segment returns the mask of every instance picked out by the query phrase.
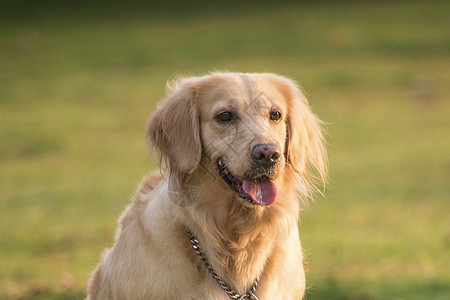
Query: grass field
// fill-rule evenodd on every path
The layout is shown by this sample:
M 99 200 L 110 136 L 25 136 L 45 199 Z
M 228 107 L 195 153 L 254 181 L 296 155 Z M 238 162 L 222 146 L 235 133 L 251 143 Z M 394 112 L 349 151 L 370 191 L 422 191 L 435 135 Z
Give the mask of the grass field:
M 347 2 L 292 3 L 215 9 L 210 7 L 180 13 L 172 9 L 151 9 L 91 10 L 86 5 L 79 9 L 31 9 L 24 14 L 19 10 L 0 21 L 0 299 L 83 299 L 89 275 L 98 261 L 101 250 L 112 245 L 117 219 L 143 175 L 156 168 L 146 151 L 144 125 L 148 116 L 164 93 L 166 79 L 182 74 L 204 74 L 213 70 L 252 72 L 270 71 L 286 75 L 299 81 L 306 91 L 314 111 L 327 123 L 331 180 L 324 199 L 319 197 L 302 212 L 300 227 L 302 241 L 307 254 L 308 300 L 383 300 L 450 299 L 450 5 L 448 1 L 351 1 Z

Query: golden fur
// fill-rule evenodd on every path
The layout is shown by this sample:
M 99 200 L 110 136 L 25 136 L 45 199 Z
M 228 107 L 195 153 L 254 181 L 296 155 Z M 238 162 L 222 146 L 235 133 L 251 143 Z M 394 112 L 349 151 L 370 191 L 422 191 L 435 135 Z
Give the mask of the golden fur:
M 114 247 L 106 252 L 91 278 L 88 290 L 88 300 L 105 299 L 230 299 L 207 271 L 191 246 L 185 231 L 189 230 L 198 238 L 206 256 L 219 276 L 237 292 L 243 294 L 248 290 L 257 277 L 261 276 L 255 295 L 260 299 L 302 299 L 305 289 L 302 252 L 298 232 L 299 196 L 304 199 L 310 197 L 316 181 L 324 181 L 326 176 L 326 154 L 319 121 L 310 110 L 306 99 L 295 83 L 289 79 L 273 74 L 214 73 L 208 76 L 182 79 L 172 88 L 148 122 L 148 141 L 151 152 L 158 151 L 163 172 L 145 178 L 137 190 L 134 200 L 121 217 L 119 230 Z M 222 159 L 234 175 L 241 178 L 251 169 L 250 152 L 254 144 L 275 143 L 281 150 L 282 156 L 276 170 L 275 182 L 279 191 L 274 203 L 267 207 L 251 205 L 240 199 L 218 175 L 217 159 Z M 225 126 L 217 122 L 216 115 L 222 110 L 232 110 L 239 118 L 238 122 Z M 283 116 L 280 122 L 270 122 L 269 111 L 275 107 Z

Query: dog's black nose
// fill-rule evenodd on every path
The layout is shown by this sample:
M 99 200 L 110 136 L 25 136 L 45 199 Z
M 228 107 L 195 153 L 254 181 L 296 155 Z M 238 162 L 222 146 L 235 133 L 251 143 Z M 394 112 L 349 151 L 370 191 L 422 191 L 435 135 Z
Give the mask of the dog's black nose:
M 258 144 L 253 147 L 251 155 L 253 161 L 258 165 L 262 167 L 267 168 L 272 166 L 277 163 L 281 155 L 280 151 L 278 146 L 274 144 Z

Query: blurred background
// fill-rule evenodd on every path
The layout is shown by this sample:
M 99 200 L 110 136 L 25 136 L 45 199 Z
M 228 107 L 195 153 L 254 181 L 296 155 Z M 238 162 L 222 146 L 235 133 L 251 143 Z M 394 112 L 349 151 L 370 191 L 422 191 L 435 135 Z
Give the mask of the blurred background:
M 164 93 L 166 81 L 180 75 L 203 75 L 215 70 L 250 72 L 275 72 L 295 79 L 304 87 L 314 112 L 327 122 L 331 181 L 323 197 L 318 197 L 301 213 L 300 234 L 307 256 L 307 300 L 450 299 L 450 1 L 246 1 L 178 1 L 159 3 L 147 1 L 40 1 L 8 0 L 0 3 L 0 299 L 83 299 L 89 275 L 98 262 L 103 249 L 112 245 L 118 219 L 144 174 L 157 169 L 147 153 L 144 127 L 148 116 Z

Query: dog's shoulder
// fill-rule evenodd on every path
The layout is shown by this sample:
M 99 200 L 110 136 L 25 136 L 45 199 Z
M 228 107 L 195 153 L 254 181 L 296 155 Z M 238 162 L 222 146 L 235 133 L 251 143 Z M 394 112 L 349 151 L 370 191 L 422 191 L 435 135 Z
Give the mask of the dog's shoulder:
M 144 195 L 149 193 L 164 180 L 163 176 L 160 172 L 156 172 L 149 175 L 145 176 L 137 190 L 137 194 L 144 194 Z

